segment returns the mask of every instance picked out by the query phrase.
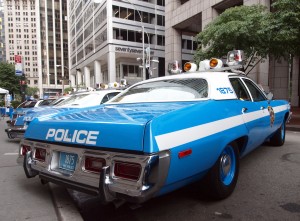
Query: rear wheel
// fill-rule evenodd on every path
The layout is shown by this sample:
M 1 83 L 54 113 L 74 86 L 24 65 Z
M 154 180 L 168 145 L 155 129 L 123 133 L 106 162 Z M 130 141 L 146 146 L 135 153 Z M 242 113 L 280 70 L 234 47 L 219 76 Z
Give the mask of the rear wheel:
M 285 141 L 286 125 L 286 120 L 284 119 L 280 128 L 278 128 L 274 135 L 270 138 L 270 141 L 271 145 L 276 146 L 281 146 L 283 145 Z
M 239 171 L 239 152 L 237 144 L 234 141 L 225 147 L 222 152 L 217 161 L 211 170 L 209 175 L 210 179 L 210 192 L 212 197 L 216 199 L 223 199 L 229 196 L 233 191 L 236 185 L 238 177 Z

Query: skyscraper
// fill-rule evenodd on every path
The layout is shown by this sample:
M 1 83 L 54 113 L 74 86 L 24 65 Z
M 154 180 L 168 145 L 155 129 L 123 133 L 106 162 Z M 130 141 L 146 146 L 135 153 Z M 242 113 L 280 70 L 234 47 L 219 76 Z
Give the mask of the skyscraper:
M 0 0 L 0 62 L 4 62 L 6 61 L 6 57 L 5 42 L 5 30 L 4 17 L 4 13 L 3 2 L 4 1 Z
M 56 95 L 62 92 L 64 85 L 68 83 L 68 75 L 68 71 L 64 66 L 68 67 L 68 54 L 67 31 L 67 12 L 66 1 L 46 0 L 39 1 L 37 0 L 8 0 L 4 2 L 6 46 L 7 61 L 14 63 L 14 55 L 22 55 L 23 70 L 29 87 L 38 87 L 41 99 L 45 95 Z
M 70 51 L 70 77 L 72 86 L 77 87 L 99 87 L 100 83 L 120 82 L 121 79 L 126 79 L 129 84 L 132 84 L 143 79 L 165 75 L 164 58 L 165 41 L 164 24 L 165 26 L 164 0 L 127 0 L 119 1 L 109 0 L 79 1 L 71 0 L 69 6 L 69 29 Z M 143 67 L 143 58 L 145 59 Z

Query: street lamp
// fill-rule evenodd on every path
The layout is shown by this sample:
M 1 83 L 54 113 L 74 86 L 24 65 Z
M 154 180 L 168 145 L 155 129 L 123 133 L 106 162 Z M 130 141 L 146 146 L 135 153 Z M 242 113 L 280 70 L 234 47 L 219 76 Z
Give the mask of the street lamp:
M 64 81 L 66 80 L 66 76 L 65 75 L 61 77 L 63 78 L 61 79 L 62 83 L 62 96 L 64 93 L 64 87 L 65 83 L 64 85 L 65 82 Z M 69 72 L 69 68 L 65 66 L 60 65 L 56 65 L 56 67 L 62 67 L 68 70 Z
M 146 78 L 146 74 L 145 57 L 145 38 L 144 40 L 145 30 L 144 25 L 140 26 L 142 27 L 142 49 L 143 53 L 142 58 L 143 74 L 143 80 L 147 79 Z M 125 1 L 131 4 L 137 12 L 140 18 L 141 23 L 145 23 L 143 21 L 143 19 L 140 12 L 132 2 L 128 0 L 120 0 L 124 2 L 125 2 Z M 148 67 L 150 70 L 150 41 L 148 33 L 146 32 L 148 40 L 149 48 L 146 49 L 149 51 L 149 67 Z

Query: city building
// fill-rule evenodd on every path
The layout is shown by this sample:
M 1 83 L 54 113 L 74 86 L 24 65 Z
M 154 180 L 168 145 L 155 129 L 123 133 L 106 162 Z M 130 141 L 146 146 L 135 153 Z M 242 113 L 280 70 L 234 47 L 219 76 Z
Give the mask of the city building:
M 64 87 L 69 85 L 68 68 L 68 53 L 67 14 L 67 5 L 66 1 L 60 0 L 4 0 L 5 31 L 6 51 L 6 60 L 11 63 L 14 63 L 14 55 L 21 55 L 22 59 L 23 71 L 27 81 L 27 85 L 31 87 L 39 87 L 40 98 L 59 95 L 63 91 Z
M 185 59 L 185 52 L 182 48 L 182 35 L 196 36 L 209 23 L 228 8 L 236 6 L 245 5 L 262 4 L 269 8 L 272 0 L 167 0 L 165 7 L 165 59 L 166 65 L 170 62 L 176 60 L 183 63 Z M 275 98 L 290 100 L 292 106 L 299 106 L 300 83 L 299 72 L 299 57 L 293 59 L 293 67 L 290 68 L 287 61 L 276 62 L 272 57 L 264 62 L 259 64 L 251 72 L 249 76 L 260 84 L 265 88 L 273 92 Z M 289 68 L 293 70 L 291 77 L 289 74 Z
M 131 0 L 115 1 L 111 0 L 103 1 L 99 0 L 89 1 L 79 1 L 71 0 L 69 6 L 69 22 L 70 66 L 70 72 L 71 86 L 78 88 L 99 88 L 101 83 L 107 84 L 111 82 L 119 82 L 124 78 L 129 85 L 144 79 L 165 75 L 164 56 L 165 35 L 164 30 L 165 21 L 164 8 L 165 0 L 153 0 L 143 1 Z
M 6 58 L 5 41 L 5 30 L 4 15 L 3 0 L 0 0 L 0 62 L 6 62 Z

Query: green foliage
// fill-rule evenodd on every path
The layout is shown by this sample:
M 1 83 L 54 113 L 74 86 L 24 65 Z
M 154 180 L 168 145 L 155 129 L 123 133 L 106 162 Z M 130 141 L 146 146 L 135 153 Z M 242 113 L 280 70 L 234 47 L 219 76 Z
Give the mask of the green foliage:
M 271 23 L 267 30 L 269 32 L 273 34 L 271 39 L 273 47 L 274 47 L 273 54 L 278 57 L 282 56 L 288 59 L 289 54 L 296 55 L 300 55 L 300 0 L 276 0 L 272 5 L 272 11 L 273 11 L 271 19 Z
M 198 60 L 208 59 L 215 56 L 220 57 L 226 55 L 229 50 L 238 49 L 244 50 L 245 54 L 249 56 L 255 52 L 262 57 L 266 57 L 269 51 L 267 46 L 270 38 L 269 34 L 266 30 L 266 28 L 269 24 L 269 20 L 270 14 L 264 6 L 260 5 L 255 5 L 251 6 L 241 6 L 230 8 L 226 10 L 203 30 L 202 32 L 197 35 L 197 40 L 203 47 L 198 50 L 195 55 L 195 60 L 200 61 Z
M 1 62 L 0 65 L 0 87 L 10 91 L 10 93 L 19 93 L 20 91 L 19 80 L 20 82 L 21 77 L 16 76 L 15 73 L 15 68 L 13 64 L 10 64 L 5 62 Z
M 13 108 L 17 108 L 21 103 L 21 101 L 17 100 L 13 100 L 15 101 L 11 101 L 11 105 Z
M 29 96 L 33 96 L 37 94 L 38 91 L 39 93 L 39 89 L 36 87 L 27 87 L 25 91 L 25 94 Z
M 226 10 L 203 30 L 202 32 L 197 35 L 198 44 L 201 45 L 196 53 L 194 57 L 197 62 L 204 59 L 208 59 L 212 57 L 220 57 L 226 55 L 228 51 L 235 49 L 244 50 L 246 57 L 249 57 L 255 54 L 258 57 L 265 58 L 270 54 L 274 55 L 278 58 L 281 57 L 288 58 L 289 54 L 296 55 L 300 55 L 300 0 L 275 0 L 271 8 L 272 12 L 269 12 L 266 7 L 259 5 L 233 7 Z
M 73 88 L 72 87 L 68 87 L 64 89 L 64 93 L 66 94 L 70 94 L 68 93 L 73 91 Z

